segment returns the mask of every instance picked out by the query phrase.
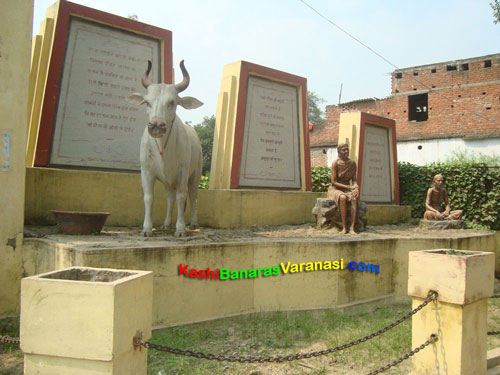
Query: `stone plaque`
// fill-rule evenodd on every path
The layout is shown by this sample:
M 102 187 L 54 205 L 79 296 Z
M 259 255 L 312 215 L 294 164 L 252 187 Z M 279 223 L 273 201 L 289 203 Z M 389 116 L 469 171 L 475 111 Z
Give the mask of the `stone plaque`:
M 56 165 L 107 168 L 129 170 L 139 170 L 139 150 L 140 140 L 147 121 L 147 115 L 136 107 L 128 104 L 125 99 L 131 93 L 141 91 L 142 87 L 140 79 L 147 65 L 147 60 L 153 61 L 153 69 L 152 76 L 159 80 L 161 44 L 159 40 L 75 18 L 71 18 L 58 104 L 49 164 Z
M 389 128 L 378 126 L 366 123 L 365 127 L 363 151 L 363 161 L 361 185 L 361 200 L 368 202 L 381 203 L 388 203 L 392 202 L 392 190 L 390 162 L 389 137 Z
M 248 90 L 245 117 L 239 181 L 240 186 L 257 187 L 290 188 L 301 188 L 300 165 L 300 148 L 298 110 L 298 95 L 296 87 L 274 81 L 253 76 L 248 77 Z

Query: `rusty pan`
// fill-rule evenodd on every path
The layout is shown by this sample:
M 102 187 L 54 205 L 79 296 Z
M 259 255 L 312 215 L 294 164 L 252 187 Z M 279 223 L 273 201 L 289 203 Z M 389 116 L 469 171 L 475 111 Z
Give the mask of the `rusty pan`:
M 50 210 L 54 215 L 59 228 L 59 233 L 70 234 L 99 234 L 107 218 L 111 214 L 108 212 L 90 212 L 70 211 Z

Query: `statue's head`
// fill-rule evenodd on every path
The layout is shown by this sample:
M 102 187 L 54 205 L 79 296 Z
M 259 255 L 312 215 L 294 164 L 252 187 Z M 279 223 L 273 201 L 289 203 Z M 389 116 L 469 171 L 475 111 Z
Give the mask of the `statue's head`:
M 444 177 L 440 174 L 438 174 L 434 176 L 433 181 L 435 187 L 441 188 L 444 182 Z
M 349 155 L 349 145 L 346 143 L 340 143 L 337 148 L 338 155 L 342 160 L 348 159 Z
M 197 108 L 204 103 L 192 97 L 182 97 L 178 95 L 187 88 L 190 82 L 190 78 L 182 59 L 180 66 L 183 77 L 182 81 L 177 84 L 152 83 L 149 77 L 152 67 L 151 61 L 148 61 L 148 66 L 142 78 L 142 84 L 147 91 L 147 94 L 135 93 L 128 96 L 127 101 L 132 104 L 139 105 L 146 104 L 147 108 L 146 110 L 149 118 L 148 127 L 148 131 L 151 136 L 155 138 L 159 138 L 166 134 L 168 129 L 172 128 L 176 115 L 176 108 L 179 105 L 186 109 L 192 109 Z

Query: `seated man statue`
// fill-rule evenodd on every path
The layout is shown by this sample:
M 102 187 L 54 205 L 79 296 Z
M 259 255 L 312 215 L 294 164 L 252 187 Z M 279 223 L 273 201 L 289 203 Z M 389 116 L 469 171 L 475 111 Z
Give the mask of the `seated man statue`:
M 359 191 L 359 187 L 356 181 L 357 167 L 355 161 L 349 159 L 349 147 L 346 143 L 338 144 L 337 150 L 339 158 L 332 163 L 331 172 L 331 185 L 328 190 L 327 197 L 335 202 L 340 212 L 343 228 L 341 234 L 347 234 L 347 203 L 351 202 L 351 213 L 350 234 L 358 234 L 355 230 L 356 216 L 358 207 Z M 352 186 L 350 183 L 352 180 Z
M 457 210 L 451 211 L 447 191 L 442 187 L 444 180 L 442 175 L 438 174 L 433 178 L 434 188 L 428 188 L 426 200 L 426 210 L 424 214 L 424 220 L 460 220 L 463 214 L 463 210 Z M 443 202 L 445 206 L 443 213 Z

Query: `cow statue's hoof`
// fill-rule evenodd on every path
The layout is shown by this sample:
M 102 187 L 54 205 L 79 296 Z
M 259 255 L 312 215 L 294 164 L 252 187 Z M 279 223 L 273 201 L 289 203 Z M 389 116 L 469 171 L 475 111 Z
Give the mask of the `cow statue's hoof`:
M 199 228 L 199 226 L 194 224 L 191 224 L 189 227 L 189 229 L 194 230 Z
M 169 225 L 163 224 L 160 229 L 163 230 L 167 230 L 171 228 L 171 225 Z
M 174 235 L 176 235 L 174 236 L 178 238 L 180 237 L 184 237 L 186 236 L 185 231 L 176 231 Z
M 147 237 L 152 237 L 153 235 L 152 230 L 149 230 L 143 229 L 141 233 L 142 236 Z

